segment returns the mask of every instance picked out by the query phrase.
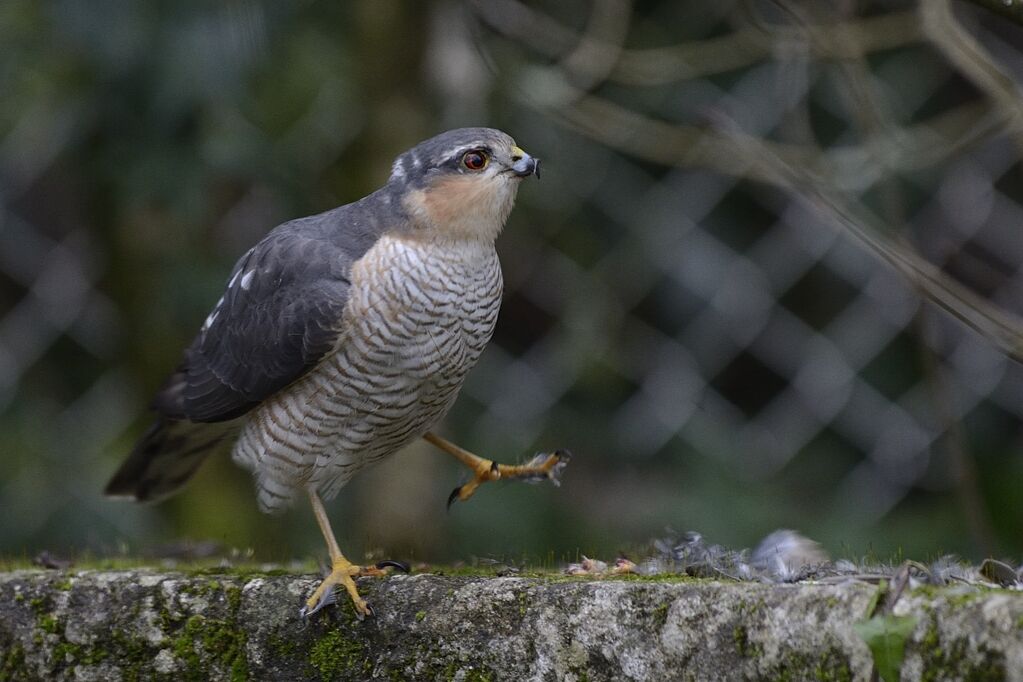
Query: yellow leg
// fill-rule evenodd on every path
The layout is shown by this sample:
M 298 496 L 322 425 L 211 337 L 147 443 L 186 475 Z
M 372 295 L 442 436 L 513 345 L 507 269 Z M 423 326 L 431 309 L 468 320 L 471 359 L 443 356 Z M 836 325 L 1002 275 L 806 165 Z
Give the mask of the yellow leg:
M 467 501 L 482 483 L 502 479 L 549 480 L 558 486 L 560 473 L 569 460 L 570 452 L 559 450 L 549 454 L 539 454 L 525 465 L 511 465 L 499 464 L 474 454 L 429 431 L 422 438 L 459 460 L 473 471 L 473 479 L 464 485 L 454 490 L 448 500 L 449 505 L 456 500 Z
M 333 602 L 333 590 L 337 584 L 343 585 L 349 595 L 360 618 L 373 614 L 371 607 L 358 593 L 354 578 L 360 576 L 386 576 L 385 565 L 394 566 L 407 572 L 408 568 L 399 562 L 390 561 L 382 562 L 376 566 L 364 567 L 353 564 L 344 557 L 340 550 L 322 502 L 314 488 L 308 488 L 307 492 L 315 516 L 327 544 L 332 566 L 331 572 L 321 583 L 308 600 L 302 611 L 303 616 L 311 615 L 326 605 Z

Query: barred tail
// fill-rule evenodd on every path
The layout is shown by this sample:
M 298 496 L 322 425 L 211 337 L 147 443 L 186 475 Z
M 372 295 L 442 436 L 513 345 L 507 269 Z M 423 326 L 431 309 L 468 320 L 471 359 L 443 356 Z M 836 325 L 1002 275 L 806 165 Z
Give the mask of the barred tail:
M 238 426 L 232 422 L 209 424 L 159 418 L 142 437 L 105 488 L 105 495 L 132 498 L 138 501 L 155 501 L 171 496 L 191 478 L 208 455 L 218 450 L 218 446 L 224 445 L 226 437 L 237 430 Z

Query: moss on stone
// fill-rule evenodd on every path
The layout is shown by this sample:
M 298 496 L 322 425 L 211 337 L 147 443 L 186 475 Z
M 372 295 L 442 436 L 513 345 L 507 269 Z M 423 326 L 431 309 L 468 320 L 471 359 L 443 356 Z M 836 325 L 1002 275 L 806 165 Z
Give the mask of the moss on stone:
M 199 673 L 201 662 L 199 654 L 196 648 L 198 635 L 204 625 L 204 618 L 198 614 L 188 619 L 181 634 L 172 641 L 172 649 L 176 657 L 184 662 L 188 673 L 192 675 Z
M 941 657 L 942 651 L 940 645 L 940 635 L 938 630 L 936 618 L 932 612 L 930 621 L 927 628 L 922 636 L 920 644 L 923 653 Z
M 18 682 L 29 679 L 28 671 L 26 667 L 25 654 L 24 648 L 19 644 L 7 645 L 0 648 L 3 653 L 0 659 L 0 682 Z
M 298 654 L 299 650 L 298 644 L 296 640 L 293 636 L 287 636 L 275 631 L 267 640 L 267 647 L 269 651 L 278 656 L 285 658 L 293 658 Z
M 225 668 L 229 673 L 231 680 L 248 680 L 248 667 L 245 650 L 248 635 L 238 628 L 237 624 L 218 619 L 208 618 L 197 614 L 188 618 L 180 632 L 171 642 L 171 647 L 175 655 L 186 664 L 185 679 L 205 680 L 208 676 L 207 662 L 211 662 Z
M 470 667 L 461 671 L 465 674 L 462 679 L 466 682 L 492 682 L 494 672 L 486 668 Z
M 224 669 L 232 681 L 247 680 L 249 675 L 246 647 L 248 635 L 238 621 L 242 592 L 239 586 L 231 582 L 223 583 L 219 580 L 214 579 L 193 584 L 190 590 L 182 590 L 212 600 L 223 599 L 227 612 L 225 617 L 221 618 L 197 614 L 190 616 L 181 626 L 171 614 L 167 605 L 154 600 L 154 606 L 157 607 L 163 632 L 168 633 L 179 627 L 178 634 L 170 639 L 170 646 L 175 656 L 185 663 L 185 679 L 206 679 L 211 664 Z
M 279 567 L 272 567 L 261 564 L 252 564 L 244 563 L 225 566 L 218 563 L 214 565 L 207 565 L 197 564 L 178 568 L 183 574 L 193 577 L 212 576 L 233 578 L 242 582 L 247 582 L 253 579 L 305 574 L 305 573 L 317 571 L 314 565 L 304 566 L 294 569 Z
M 643 575 L 632 573 L 606 575 L 598 578 L 607 581 L 632 582 L 645 582 L 661 584 L 694 583 L 712 583 L 717 580 L 706 578 L 696 577 L 681 573 L 666 573 Z
M 733 628 L 732 639 L 738 653 L 742 658 L 760 658 L 764 653 L 762 645 L 751 640 L 748 625 L 752 617 L 765 607 L 764 601 L 760 599 L 752 600 L 742 599 L 739 603 L 736 615 L 739 621 Z
M 59 664 L 63 663 L 72 664 L 81 657 L 81 647 L 77 645 L 67 642 L 60 642 L 53 648 L 53 659 L 55 663 Z
M 791 652 L 783 656 L 782 660 L 760 672 L 760 677 L 781 682 L 796 680 L 812 679 L 822 682 L 852 682 L 854 675 L 847 654 L 835 646 L 829 646 L 819 655 L 814 655 L 803 652 Z
M 528 592 L 524 590 L 519 592 L 517 597 L 518 601 L 519 608 L 518 608 L 520 616 L 525 616 L 528 610 L 529 606 L 529 597 Z
M 937 615 L 932 611 L 931 619 L 919 645 L 922 667 L 921 682 L 936 682 L 940 680 L 955 680 L 966 679 L 981 682 L 998 682 L 1006 679 L 1007 675 L 1004 653 L 993 651 L 983 645 L 972 647 L 967 637 L 958 637 L 943 642 L 938 626 Z
M 43 638 L 38 632 L 33 641 L 40 648 L 51 647 L 46 658 L 48 672 L 52 676 L 56 676 L 62 671 L 77 665 L 95 666 L 110 656 L 109 647 L 103 644 L 87 645 L 70 642 L 65 639 L 63 626 L 60 619 L 56 613 L 44 613 L 37 616 L 37 626 L 40 631 L 46 633 L 49 637 Z M 7 679 L 0 674 L 0 680 Z
M 852 682 L 853 678 L 853 674 L 848 659 L 841 651 L 829 650 L 824 656 L 813 668 L 813 674 L 815 679 L 821 682 Z
M 40 629 L 49 634 L 57 634 L 59 627 L 59 622 L 55 614 L 50 613 L 39 616 L 37 623 Z
M 224 591 L 228 606 L 232 614 L 236 615 L 241 605 L 242 589 L 236 585 L 228 585 Z
M 347 638 L 337 629 L 328 632 L 314 643 L 310 649 L 309 662 L 320 674 L 323 679 L 334 679 L 367 672 L 372 668 L 371 663 L 365 655 L 363 645 L 356 640 Z
M 748 629 L 743 625 L 738 625 L 733 628 L 732 635 L 732 639 L 738 654 L 744 658 L 760 654 L 755 645 L 750 644 Z
M 644 575 L 634 573 L 569 575 L 559 570 L 538 568 L 527 568 L 519 570 L 512 570 L 498 566 L 432 566 L 423 573 L 433 575 L 450 577 L 486 578 L 510 577 L 523 578 L 546 582 L 561 583 L 609 581 L 667 583 L 684 583 L 715 582 L 711 579 L 696 577 L 678 573 L 667 573 Z
M 942 600 L 953 606 L 961 606 L 981 600 L 995 594 L 1019 594 L 1014 591 L 999 587 L 979 584 L 969 585 L 961 583 L 956 583 L 942 586 L 928 585 L 924 584 L 914 587 L 910 593 L 916 596 L 925 596 L 933 601 Z
M 153 653 L 150 644 L 133 633 L 126 632 L 119 630 L 114 630 L 110 635 L 108 642 L 98 644 L 99 647 L 107 646 L 112 658 L 116 658 L 121 669 L 123 678 L 127 682 L 135 682 L 142 679 L 145 666 L 152 661 Z

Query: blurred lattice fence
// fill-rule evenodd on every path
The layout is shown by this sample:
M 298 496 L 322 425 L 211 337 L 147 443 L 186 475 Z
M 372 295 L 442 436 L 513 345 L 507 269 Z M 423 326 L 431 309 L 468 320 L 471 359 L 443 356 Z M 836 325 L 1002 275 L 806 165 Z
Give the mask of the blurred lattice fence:
M 286 10 L 241 1 L 225 9 L 136 16 L 114 37 L 91 30 L 76 3 L 59 3 L 43 18 L 24 8 L 22 20 L 44 38 L 6 22 L 19 47 L 1 76 L 8 86 L 0 120 L 0 397 L 4 402 L 0 503 L 13 520 L 0 529 L 0 548 L 71 542 L 143 541 L 160 521 L 159 511 L 129 511 L 97 497 L 103 480 L 139 425 L 144 398 L 205 315 L 233 259 L 272 224 L 357 198 L 383 180 L 391 155 L 440 128 L 483 123 L 503 127 L 545 162 L 543 182 L 522 187 L 518 209 L 500 243 L 508 287 L 497 338 L 472 376 L 447 429 L 473 448 L 510 460 L 539 448 L 567 446 L 579 454 L 559 492 L 511 490 L 473 501 L 477 514 L 434 522 L 467 536 L 515 516 L 512 549 L 627 545 L 668 524 L 744 540 L 778 525 L 798 526 L 832 546 L 974 551 L 1023 549 L 1019 503 L 1023 370 L 1009 356 L 1023 303 L 1023 194 L 1021 187 L 1023 29 L 966 3 L 573 2 L 479 1 L 406 7 L 369 1 L 345 10 L 312 6 Z M 419 455 L 388 471 L 416 491 L 416 504 L 437 514 L 454 472 Z M 194 493 L 165 532 L 197 533 L 198 509 L 240 517 L 254 508 L 241 480 L 235 508 Z M 341 504 L 357 518 L 388 512 L 380 491 Z M 377 522 L 367 543 L 411 542 L 408 531 Z M 221 521 L 204 530 L 234 539 Z M 67 86 L 69 63 L 86 72 Z

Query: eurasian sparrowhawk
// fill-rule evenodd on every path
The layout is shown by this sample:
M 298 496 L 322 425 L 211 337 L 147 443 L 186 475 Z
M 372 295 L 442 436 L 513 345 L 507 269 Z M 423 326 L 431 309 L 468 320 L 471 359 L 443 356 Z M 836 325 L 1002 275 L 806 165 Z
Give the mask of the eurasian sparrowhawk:
M 481 482 L 503 477 L 554 478 L 566 459 L 561 453 L 542 455 L 523 466 L 503 466 L 478 457 L 429 432 L 450 409 L 464 380 L 493 334 L 502 293 L 502 275 L 494 244 L 512 208 L 520 180 L 539 172 L 539 161 L 521 150 L 508 135 L 495 129 L 471 128 L 443 132 L 398 156 L 385 186 L 356 202 L 278 226 L 241 257 L 231 273 L 225 291 L 152 404 L 159 416 L 109 483 L 107 493 L 151 501 L 175 493 L 218 445 L 231 445 L 234 460 L 254 473 L 260 510 L 281 511 L 299 494 L 307 494 L 327 543 L 334 569 L 307 602 L 306 613 L 320 608 L 339 583 L 347 589 L 361 616 L 371 611 L 358 594 L 352 577 L 382 573 L 382 567 L 355 567 L 340 552 L 323 507 L 357 471 L 423 437 L 473 468 L 474 479 L 452 492 L 452 499 L 467 499 Z

